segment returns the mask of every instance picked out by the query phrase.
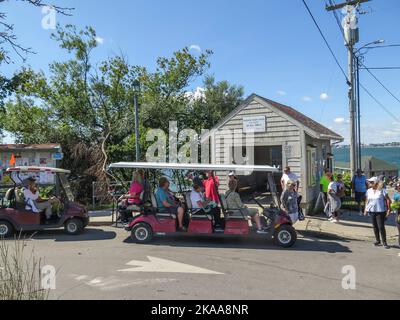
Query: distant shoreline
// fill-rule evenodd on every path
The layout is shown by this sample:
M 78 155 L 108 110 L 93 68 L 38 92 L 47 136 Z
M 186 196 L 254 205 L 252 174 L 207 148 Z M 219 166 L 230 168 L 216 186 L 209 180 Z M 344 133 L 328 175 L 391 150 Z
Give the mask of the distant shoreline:
M 400 144 L 399 146 L 363 146 L 362 149 L 369 149 L 386 148 L 400 148 Z M 333 149 L 349 149 L 351 148 L 347 146 L 345 147 L 336 147 Z

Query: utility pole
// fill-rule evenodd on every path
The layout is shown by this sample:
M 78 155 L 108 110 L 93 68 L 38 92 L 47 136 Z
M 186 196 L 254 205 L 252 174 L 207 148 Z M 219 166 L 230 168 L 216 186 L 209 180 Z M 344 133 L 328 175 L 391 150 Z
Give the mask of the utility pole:
M 136 162 L 139 162 L 141 157 L 140 152 L 140 143 L 139 122 L 139 110 L 138 95 L 140 92 L 140 82 L 136 79 L 133 84 L 134 90 L 134 94 L 133 99 L 135 115 L 135 158 Z
M 350 1 L 348 0 L 344 3 L 326 7 L 326 11 L 331 11 L 345 8 L 347 12 L 345 17 L 343 26 L 344 32 L 345 42 L 348 52 L 348 71 L 349 101 L 350 123 L 350 168 L 352 176 L 354 175 L 357 169 L 361 168 L 360 154 L 360 148 L 359 125 L 360 119 L 358 119 L 357 103 L 356 98 L 356 78 L 355 69 L 356 71 L 354 48 L 355 44 L 359 42 L 359 33 L 357 17 L 355 11 L 357 6 L 363 3 L 371 1 L 372 0 L 360 0 Z

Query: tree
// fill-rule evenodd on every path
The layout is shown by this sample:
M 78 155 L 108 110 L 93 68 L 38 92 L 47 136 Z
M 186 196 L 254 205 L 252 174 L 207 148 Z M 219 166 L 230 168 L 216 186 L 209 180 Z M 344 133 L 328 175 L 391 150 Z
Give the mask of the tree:
M 191 107 L 186 114 L 190 115 L 193 114 L 197 116 L 189 116 L 185 119 L 185 123 L 199 132 L 203 129 L 209 129 L 215 126 L 218 122 L 235 109 L 243 102 L 244 88 L 240 86 L 231 85 L 228 81 L 224 81 L 216 82 L 214 76 L 207 76 L 204 81 L 204 90 L 202 95 L 198 99 L 193 102 Z
M 34 52 L 32 48 L 26 47 L 18 43 L 17 37 L 15 31 L 15 25 L 7 21 L 7 13 L 0 11 L 0 29 L 1 27 L 0 36 L 0 61 L 11 62 L 11 58 L 9 54 L 9 50 L 14 51 L 21 59 L 25 60 L 27 55 Z M 65 15 L 71 15 L 72 8 L 63 7 L 52 5 L 46 3 L 42 0 L 19 0 L 35 7 L 50 7 L 58 13 Z M 5 2 L 10 0 L 0 0 L 0 4 Z
M 133 96 L 134 81 L 139 79 L 141 84 L 140 103 L 140 143 L 142 151 L 147 148 L 146 135 L 149 129 L 161 129 L 168 133 L 169 122 L 180 118 L 180 128 L 191 127 L 199 131 L 205 126 L 210 127 L 239 104 L 243 95 L 243 88 L 229 85 L 226 81 L 216 83 L 213 77 L 206 77 L 204 97 L 195 101 L 187 94 L 188 88 L 194 80 L 204 76 L 210 65 L 208 61 L 211 51 L 195 56 L 190 53 L 187 47 L 173 53 L 171 57 L 157 59 L 155 71 L 149 71 L 146 67 L 130 65 L 124 56 L 113 56 L 97 64 L 92 61 L 91 52 L 97 48 L 96 31 L 89 27 L 79 31 L 72 24 L 65 27 L 58 27 L 52 38 L 72 56 L 68 61 L 50 63 L 49 75 L 26 68 L 21 70 L 13 99 L 6 104 L 3 125 L 6 130 L 12 133 L 18 142 L 27 143 L 61 143 L 65 156 L 62 165 L 71 170 L 78 179 L 79 200 L 87 200 L 91 193 L 92 181 L 108 181 L 108 176 L 105 171 L 106 164 L 116 161 L 133 161 L 135 151 Z M 121 178 L 130 179 L 129 174 Z
M 26 47 L 19 43 L 15 30 L 15 25 L 7 21 L 7 13 L 3 11 L 0 11 L 0 66 L 5 63 L 10 63 L 14 60 L 11 58 L 10 51 L 14 52 L 18 56 L 25 62 L 27 55 L 34 52 L 31 47 Z M 1 136 L 3 125 L 1 119 L 4 115 L 4 102 L 6 98 L 13 94 L 20 80 L 21 75 L 20 72 L 16 72 L 12 77 L 8 77 L 0 73 L 0 134 Z M 35 7 L 43 7 L 47 6 L 52 8 L 56 12 L 65 15 L 71 15 L 73 8 L 61 7 L 47 4 L 42 0 L 19 0 Z M 0 4 L 4 3 L 10 0 L 0 0 Z

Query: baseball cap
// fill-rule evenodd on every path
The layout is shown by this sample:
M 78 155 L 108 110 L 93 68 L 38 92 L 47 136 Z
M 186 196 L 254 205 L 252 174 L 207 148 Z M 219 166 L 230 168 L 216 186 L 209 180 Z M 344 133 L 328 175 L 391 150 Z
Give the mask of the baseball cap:
M 235 173 L 232 171 L 231 171 L 228 176 L 235 176 Z
M 376 183 L 379 182 L 379 178 L 377 177 L 373 177 L 367 180 L 367 181 L 372 183 Z
M 32 177 L 28 177 L 30 178 L 25 179 L 21 182 L 21 186 L 25 187 L 29 185 L 30 183 L 35 182 L 36 182 L 36 178 Z

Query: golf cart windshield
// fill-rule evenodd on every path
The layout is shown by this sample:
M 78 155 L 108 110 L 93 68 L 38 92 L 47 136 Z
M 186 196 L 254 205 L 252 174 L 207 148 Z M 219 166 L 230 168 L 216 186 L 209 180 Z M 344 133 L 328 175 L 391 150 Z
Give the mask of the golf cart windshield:
M 58 168 L 42 167 L 26 167 L 22 166 L 18 167 L 8 168 L 6 172 L 9 173 L 11 179 L 16 186 L 25 184 L 29 177 L 34 177 L 39 185 L 47 187 L 52 187 L 50 194 L 54 192 L 58 195 L 61 191 L 65 197 L 69 202 L 74 202 L 74 197 L 70 185 L 67 178 L 67 176 L 71 171 Z
M 61 183 L 62 188 L 69 202 L 73 202 L 75 201 L 73 193 L 69 182 L 66 175 L 67 174 L 59 173 L 58 176 Z
M 264 172 L 277 173 L 281 170 L 278 168 L 270 166 L 248 165 L 231 165 L 217 164 L 219 165 L 211 164 L 195 164 L 173 163 L 159 163 L 121 162 L 119 163 L 114 163 L 109 166 L 110 169 L 114 168 L 131 169 L 148 169 L 171 170 L 177 170 L 200 171 L 232 171 L 245 173 L 248 172 Z
M 135 162 L 122 162 L 118 163 L 114 163 L 109 166 L 109 170 L 116 169 L 129 169 L 160 170 L 165 173 L 169 171 L 186 172 L 203 172 L 210 171 L 214 172 L 218 175 L 222 172 L 233 172 L 239 176 L 249 177 L 257 173 L 260 174 L 265 174 L 266 178 L 262 180 L 262 185 L 266 186 L 272 196 L 273 200 L 276 205 L 279 205 L 279 201 L 277 194 L 276 182 L 274 180 L 274 174 L 280 173 L 280 169 L 272 166 L 248 165 L 235 165 L 213 164 L 196 164 L 174 163 L 157 163 Z M 179 174 L 177 178 L 179 186 L 183 185 L 182 174 L 179 182 Z M 253 188 L 249 192 L 254 193 Z M 184 192 L 183 188 L 179 188 Z

